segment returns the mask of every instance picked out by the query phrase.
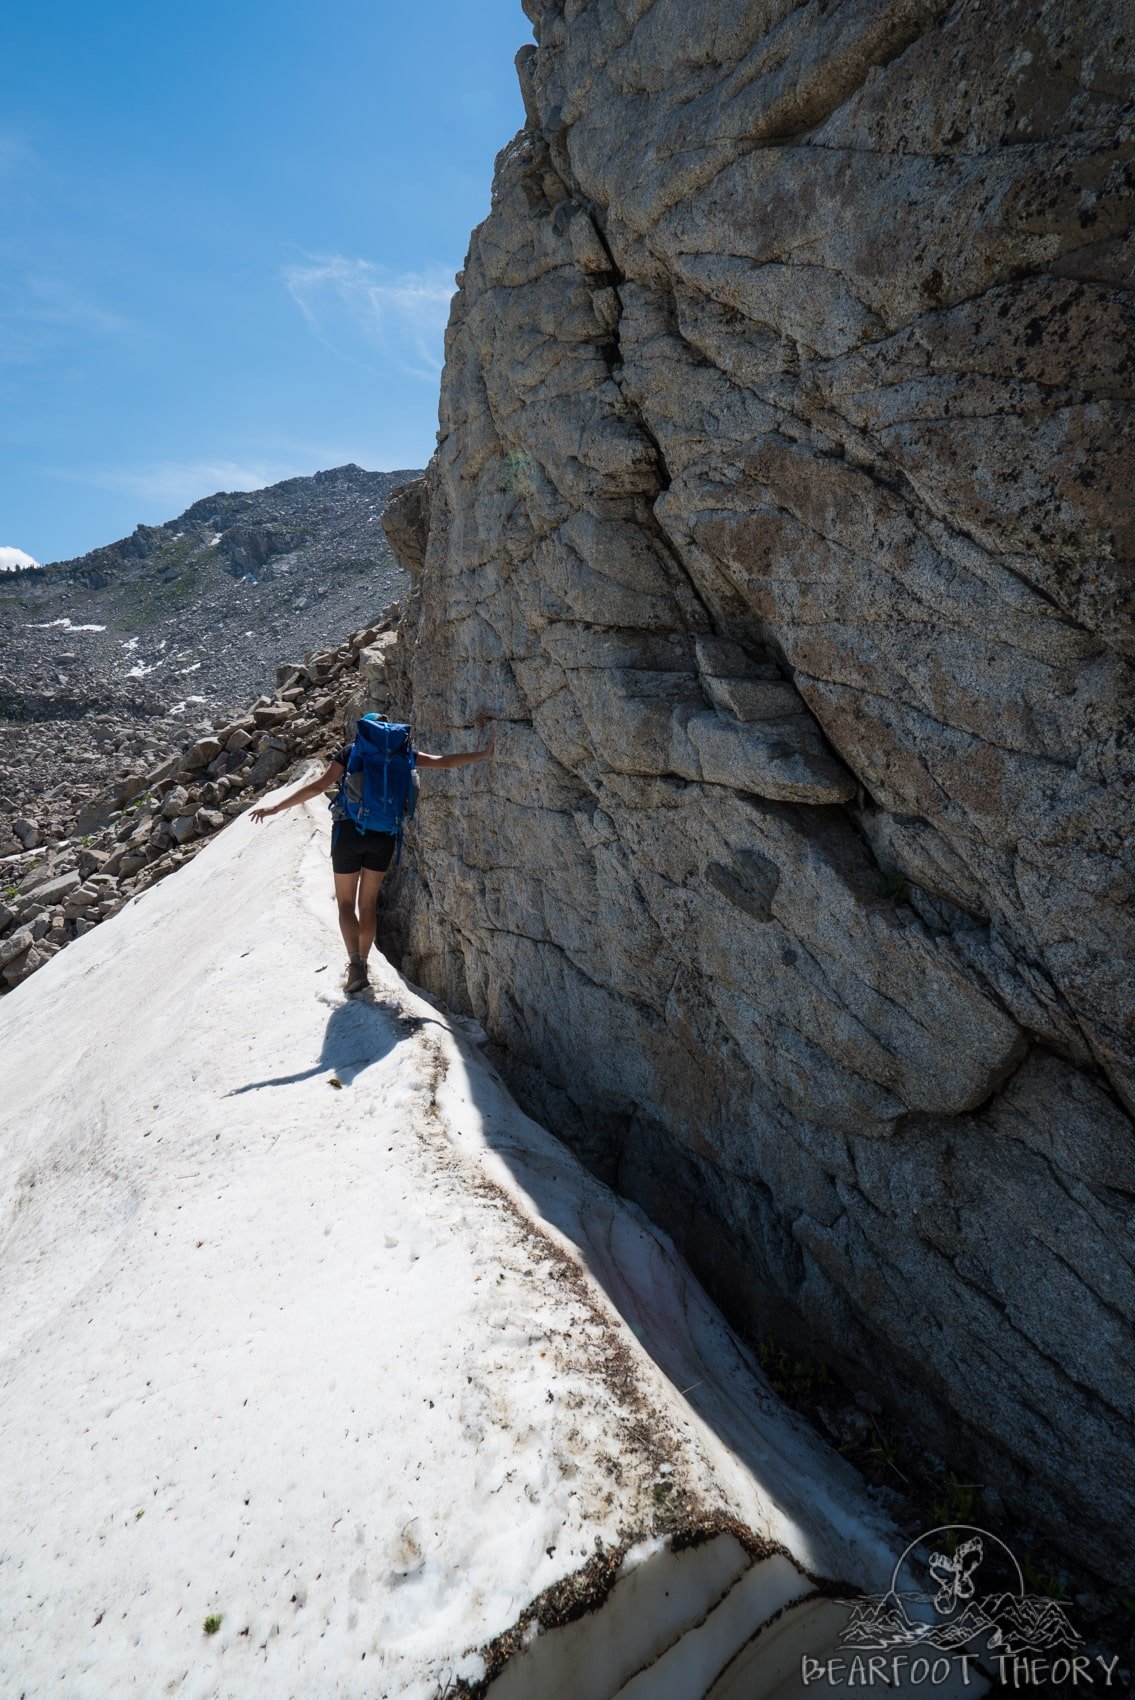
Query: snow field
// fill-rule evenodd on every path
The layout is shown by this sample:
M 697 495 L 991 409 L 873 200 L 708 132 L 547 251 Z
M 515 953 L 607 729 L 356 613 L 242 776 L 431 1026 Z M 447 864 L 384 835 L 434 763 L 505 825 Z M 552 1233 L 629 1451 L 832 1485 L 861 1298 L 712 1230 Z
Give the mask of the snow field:
M 373 999 L 344 999 L 323 809 L 296 809 L 258 828 L 241 816 L 181 871 L 71 946 L 0 1004 L 3 1122 L 0 1156 L 0 1691 L 38 1700 L 174 1695 L 190 1700 L 372 1700 L 387 1694 L 426 1700 L 484 1673 L 483 1649 L 601 1551 L 630 1550 L 603 1609 L 537 1635 L 491 1684 L 496 1697 L 756 1700 L 836 1641 L 830 1606 L 817 1611 L 806 1569 L 875 1589 L 888 1582 L 897 1545 L 846 1469 L 784 1413 L 668 1245 L 519 1110 L 460 1030 L 375 957 Z M 669 1492 L 784 1549 L 756 1559 L 728 1532 L 678 1554 L 650 1531 Z M 744 1688 L 725 1667 L 750 1659 Z

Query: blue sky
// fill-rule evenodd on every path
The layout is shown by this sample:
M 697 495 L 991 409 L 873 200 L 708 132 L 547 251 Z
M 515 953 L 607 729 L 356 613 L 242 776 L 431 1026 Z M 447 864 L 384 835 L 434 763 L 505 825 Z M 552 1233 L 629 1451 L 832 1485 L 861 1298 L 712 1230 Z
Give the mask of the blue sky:
M 493 157 L 523 122 L 512 57 L 532 32 L 517 0 L 238 0 L 101 0 L 42 0 L 2 8 L 0 55 L 8 70 L 0 124 L 0 542 L 44 561 L 73 555 L 175 514 L 215 488 L 245 488 L 352 460 L 373 469 L 424 465 L 434 442 L 442 337 L 449 299 L 472 226 L 487 215 Z

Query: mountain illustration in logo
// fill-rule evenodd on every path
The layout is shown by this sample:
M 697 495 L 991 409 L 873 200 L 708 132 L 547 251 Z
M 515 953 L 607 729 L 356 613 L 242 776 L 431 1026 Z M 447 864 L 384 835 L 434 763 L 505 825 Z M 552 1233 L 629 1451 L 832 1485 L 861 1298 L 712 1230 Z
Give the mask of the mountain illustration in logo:
M 859 1651 L 884 1651 L 899 1647 L 930 1647 L 949 1653 L 978 1643 L 983 1651 L 1004 1654 L 1050 1651 L 1061 1646 L 1075 1647 L 1083 1642 L 1059 1603 L 1044 1596 L 1027 1594 L 1018 1564 L 1005 1544 L 985 1531 L 966 1526 L 946 1526 L 931 1531 L 910 1544 L 896 1565 L 890 1590 L 885 1595 L 846 1601 L 850 1619 L 840 1638 L 844 1645 Z M 926 1588 L 899 1588 L 905 1567 L 916 1579 L 925 1574 Z M 980 1571 L 984 1567 L 995 1579 L 993 1591 L 979 1592 Z

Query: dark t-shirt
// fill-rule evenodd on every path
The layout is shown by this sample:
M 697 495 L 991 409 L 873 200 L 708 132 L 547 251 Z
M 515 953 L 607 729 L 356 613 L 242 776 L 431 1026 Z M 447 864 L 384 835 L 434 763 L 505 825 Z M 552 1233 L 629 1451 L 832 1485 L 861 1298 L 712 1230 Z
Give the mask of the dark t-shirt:
M 332 820 L 337 821 L 348 819 L 342 800 L 342 777 L 331 801 Z M 329 758 L 329 764 L 338 764 L 345 771 L 352 746 L 347 744 L 335 751 Z

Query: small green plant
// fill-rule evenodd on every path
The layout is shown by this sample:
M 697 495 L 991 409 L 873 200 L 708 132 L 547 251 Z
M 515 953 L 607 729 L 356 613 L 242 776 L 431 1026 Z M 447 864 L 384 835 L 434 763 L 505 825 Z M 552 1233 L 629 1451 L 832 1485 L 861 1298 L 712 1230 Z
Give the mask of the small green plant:
M 145 1508 L 140 1508 L 135 1510 L 134 1516 L 136 1521 L 142 1518 L 145 1514 Z
M 1051 1567 L 1037 1559 L 1032 1553 L 1026 1552 L 1021 1560 L 1021 1571 L 1029 1588 L 1033 1593 L 1042 1594 L 1050 1598 L 1059 1600 L 1067 1597 L 1063 1578 Z
M 948 1556 L 953 1557 L 963 1543 L 963 1534 L 954 1528 L 947 1528 L 935 1536 L 935 1543 L 943 1546 Z M 930 1513 L 932 1518 L 940 1521 L 938 1507 L 930 1507 Z
M 4 897 L 9 900 L 15 898 L 18 893 L 18 887 L 15 885 L 9 885 L 4 892 Z
M 831 1373 L 825 1364 L 807 1359 L 797 1359 L 767 1339 L 758 1344 L 757 1353 L 759 1362 L 775 1392 L 790 1402 L 813 1399 L 822 1395 L 831 1388 Z
M 979 1503 L 979 1485 L 962 1481 L 951 1471 L 946 1480 L 939 1497 L 932 1501 L 929 1508 L 931 1515 L 939 1525 L 969 1524 L 977 1511 Z
M 216 1633 L 221 1626 L 223 1619 L 223 1614 L 219 1613 L 210 1613 L 204 1620 L 203 1628 L 206 1635 L 212 1635 Z
M 906 877 L 897 871 L 891 870 L 884 872 L 882 879 L 882 895 L 898 900 L 907 900 L 909 893 L 909 886 Z
M 882 1473 L 891 1471 L 905 1483 L 907 1479 L 899 1467 L 897 1461 L 898 1453 L 895 1441 L 873 1422 L 873 1436 L 866 1448 L 866 1460 Z

